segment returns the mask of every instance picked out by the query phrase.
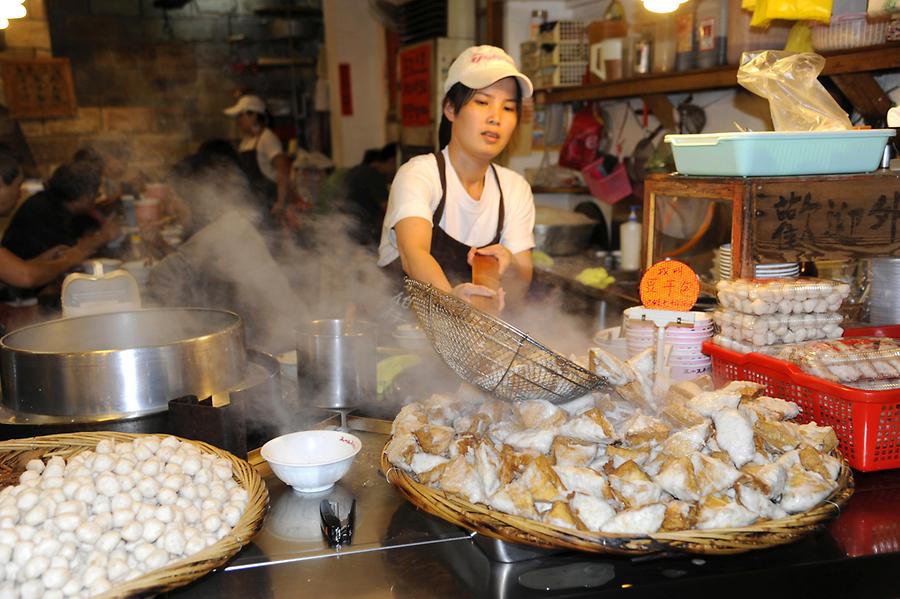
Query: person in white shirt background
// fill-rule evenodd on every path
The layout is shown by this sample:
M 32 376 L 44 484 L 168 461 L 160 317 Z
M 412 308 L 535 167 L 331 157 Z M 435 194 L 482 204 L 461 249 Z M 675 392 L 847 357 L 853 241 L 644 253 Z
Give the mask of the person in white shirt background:
M 442 130 L 449 123 L 450 139 L 440 152 L 413 158 L 399 169 L 392 185 L 380 242 L 378 265 L 384 267 L 395 265 L 398 258 L 405 274 L 469 301 L 472 296 L 494 297 L 496 292 L 471 282 L 471 261 L 475 253 L 497 257 L 501 277 L 501 304 L 506 288 L 512 301 L 523 298 L 532 279 L 535 209 L 530 185 L 516 172 L 491 163 L 508 144 L 518 123 L 522 101 L 533 94 L 532 82 L 517 69 L 513 59 L 501 49 L 491 46 L 478 46 L 466 49 L 450 66 L 444 88 Z
M 266 105 L 262 99 L 253 95 L 242 95 L 236 104 L 224 110 L 224 114 L 236 118 L 242 136 L 238 149 L 241 167 L 248 178 L 251 187 L 266 201 L 266 207 L 273 216 L 280 216 L 293 197 L 290 181 L 291 160 L 284 152 L 281 141 L 267 125 Z

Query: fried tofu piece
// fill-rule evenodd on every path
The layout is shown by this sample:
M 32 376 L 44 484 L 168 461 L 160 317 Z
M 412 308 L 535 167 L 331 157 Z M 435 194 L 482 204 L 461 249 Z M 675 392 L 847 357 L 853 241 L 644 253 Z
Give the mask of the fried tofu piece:
M 747 464 L 742 469 L 743 472 L 750 476 L 760 489 L 768 498 L 773 499 L 778 497 L 782 494 L 786 480 L 787 469 L 780 463 L 776 462 L 760 465 Z
M 423 406 L 417 402 L 413 402 L 402 407 L 392 423 L 392 436 L 396 437 L 401 434 L 414 432 L 419 428 L 426 425 L 428 421 L 426 412 Z
M 578 416 L 591 409 L 597 407 L 596 403 L 597 403 L 595 395 L 590 393 L 565 403 L 559 404 L 558 407 L 564 411 L 570 417 Z
M 487 442 L 481 444 L 476 448 L 474 464 L 486 497 L 492 495 L 500 488 L 500 481 L 498 475 L 500 468 L 500 457 L 491 443 Z
M 773 398 L 764 396 L 760 396 L 750 400 L 743 400 L 740 408 L 752 411 L 756 414 L 758 418 L 771 421 L 777 421 L 790 420 L 798 416 L 801 411 L 799 406 L 795 403 L 781 399 Z
M 673 457 L 683 457 L 700 450 L 705 446 L 710 430 L 710 425 L 708 421 L 704 419 L 702 423 L 678 431 L 667 438 L 661 445 L 661 453 Z
M 675 426 L 684 428 L 697 426 L 708 422 L 709 420 L 696 411 L 691 408 L 689 402 L 685 400 L 671 400 L 664 404 L 661 410 L 661 415 Z
M 804 512 L 816 506 L 829 496 L 836 489 L 837 485 L 834 481 L 825 479 L 817 473 L 806 470 L 800 465 L 795 465 L 788 470 L 786 483 L 779 505 L 787 512 L 792 514 Z
M 437 465 L 429 471 L 418 474 L 419 482 L 431 486 L 438 486 L 440 478 L 443 474 L 449 460 L 447 460 Z
M 502 485 L 508 484 L 520 475 L 530 465 L 534 458 L 531 454 L 515 451 L 510 446 L 504 445 L 499 452 L 500 464 L 498 472 L 498 477 Z
M 764 420 L 758 420 L 754 426 L 754 433 L 762 439 L 765 447 L 774 452 L 781 453 L 791 450 L 797 447 L 800 441 L 800 437 L 795 430 L 796 427 L 783 422 L 772 422 Z
M 734 500 L 722 495 L 710 495 L 703 498 L 700 503 L 697 518 L 696 529 L 709 529 L 736 528 L 750 525 L 758 520 L 759 516 Z
M 617 498 L 630 508 L 638 507 L 659 502 L 662 497 L 662 489 L 646 475 L 636 463 L 629 461 L 623 464 L 608 476 L 609 484 L 616 494 Z
M 475 449 L 482 441 L 483 438 L 479 435 L 472 433 L 462 433 L 452 440 L 448 449 L 449 454 L 452 459 L 461 455 L 465 456 Z
M 587 466 L 594 460 L 598 452 L 598 448 L 597 444 L 568 437 L 562 437 L 558 436 L 554 439 L 551 449 L 551 454 L 554 458 L 557 465 L 564 466 Z
M 703 392 L 703 388 L 693 381 L 681 381 L 670 385 L 664 398 L 664 403 L 687 400 Z
M 529 400 L 527 401 L 520 401 L 515 404 L 523 424 L 528 429 L 548 429 L 554 431 L 567 419 L 566 412 L 548 401 L 544 400 Z
M 683 501 L 697 501 L 701 496 L 692 461 L 687 457 L 671 458 L 665 462 L 654 480 L 666 492 Z
M 410 462 L 410 469 L 417 475 L 431 470 L 441 464 L 448 462 L 449 460 L 445 457 L 423 452 L 416 452 L 413 456 Z
M 609 443 L 616 439 L 615 431 L 613 427 L 598 408 L 593 408 L 579 416 L 571 419 L 561 426 L 559 430 L 559 434 L 565 436 L 596 443 Z
M 756 447 L 754 443 L 754 433 L 750 420 L 737 409 L 733 408 L 725 408 L 714 413 L 712 417 L 716 428 L 716 441 L 720 448 L 727 452 L 731 461 L 735 466 L 739 467 L 751 461 L 756 453 Z
M 838 440 L 832 428 L 828 426 L 818 426 L 814 421 L 804 425 L 795 425 L 795 430 L 806 444 L 810 445 L 819 451 L 826 454 L 831 453 L 838 445 Z
M 697 512 L 697 507 L 695 503 L 675 500 L 665 504 L 666 508 L 664 519 L 660 527 L 660 531 L 670 531 L 687 530 L 693 528 L 696 522 Z
M 549 510 L 543 514 L 542 519 L 544 523 L 565 528 L 580 530 L 588 530 L 577 516 L 572 511 L 567 503 L 562 501 L 554 502 Z
M 641 382 L 636 380 L 620 386 L 614 387 L 619 395 L 627 402 L 639 408 L 650 412 L 654 411 L 654 403 L 652 397 L 648 392 L 647 387 Z
M 645 534 L 653 534 L 659 530 L 665 518 L 666 506 L 660 503 L 656 503 L 638 508 L 624 510 L 618 513 L 601 527 L 601 531 L 607 533 L 640 535 Z
M 731 390 L 719 389 L 721 390 L 704 392 L 696 396 L 689 401 L 687 405 L 702 416 L 710 417 L 716 412 L 725 408 L 737 408 L 740 402 L 742 397 L 739 390 Z
M 565 499 L 568 491 L 545 456 L 537 456 L 522 474 L 521 479 L 528 489 L 535 501 L 551 502 Z
M 570 500 L 569 505 L 573 512 L 585 526 L 587 530 L 594 531 L 600 531 L 603 525 L 615 516 L 616 512 L 614 508 L 606 501 L 591 495 L 582 494 L 576 492 Z
M 825 480 L 830 480 L 831 476 L 824 463 L 822 454 L 814 448 L 808 445 L 803 445 L 799 451 L 800 464 L 807 470 L 817 473 Z
M 589 370 L 598 376 L 606 378 L 612 386 L 617 386 L 624 385 L 635 380 L 636 375 L 630 365 L 616 356 L 600 348 L 591 348 L 589 351 Z
M 669 437 L 670 428 L 660 420 L 654 417 L 648 415 L 639 410 L 625 423 L 624 428 L 625 429 L 624 440 L 627 445 L 634 447 L 638 447 L 655 443 L 660 443 Z
M 779 519 L 787 516 L 787 512 L 780 506 L 774 503 L 765 492 L 759 489 L 758 485 L 738 482 L 735 487 L 737 492 L 737 498 L 741 505 L 755 513 L 762 518 L 773 520 Z
M 439 483 L 440 487 L 443 491 L 456 494 L 473 503 L 481 502 L 485 499 L 479 478 L 475 470 L 468 462 L 464 456 L 460 456 L 447 463 L 446 467 L 440 476 Z
M 525 485 L 518 481 L 506 485 L 502 487 L 494 494 L 487 499 L 487 505 L 493 508 L 506 513 L 531 519 L 538 520 L 539 516 L 535 508 L 533 498 Z
M 629 448 L 613 445 L 609 445 L 606 449 L 607 454 L 611 460 L 611 465 L 613 469 L 617 469 L 625 463 L 631 461 L 638 465 L 642 465 L 646 463 L 650 456 L 650 450 L 647 448 Z
M 740 396 L 742 401 L 750 400 L 760 395 L 765 389 L 765 385 L 748 381 L 731 381 L 724 387 L 721 390 L 728 393 L 738 393 Z
M 408 472 L 412 471 L 411 464 L 412 460 L 418 449 L 416 438 L 412 433 L 399 433 L 393 435 L 385 447 L 385 452 L 389 460 L 393 465 L 402 469 Z
M 455 398 L 440 394 L 434 394 L 422 402 L 427 418 L 427 422 L 432 425 L 451 426 L 454 421 L 465 414 L 465 408 L 467 404 Z
M 573 491 L 596 496 L 606 499 L 611 499 L 612 497 L 607 479 L 596 471 L 586 467 L 572 466 L 558 466 L 553 466 L 554 471 L 558 475 L 564 486 L 569 492 Z
M 731 487 L 741 477 L 742 473 L 733 467 L 728 459 L 722 460 L 698 452 L 690 456 L 698 486 L 700 496 L 705 496 Z
M 453 427 L 425 425 L 414 432 L 417 441 L 422 450 L 433 455 L 441 455 L 448 453 L 451 441 L 453 440 L 455 432 Z

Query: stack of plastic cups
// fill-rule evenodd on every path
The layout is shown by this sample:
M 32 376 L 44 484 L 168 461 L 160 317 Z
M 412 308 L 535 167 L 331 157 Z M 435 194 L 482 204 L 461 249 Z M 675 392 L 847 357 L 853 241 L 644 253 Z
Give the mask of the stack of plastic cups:
M 671 325 L 667 328 L 665 338 L 669 353 L 668 363 L 670 379 L 674 382 L 691 380 L 709 372 L 711 367 L 711 361 L 710 357 L 702 353 L 702 343 L 713 336 L 713 322 L 709 315 L 702 313 L 695 313 L 695 322 L 692 327 Z

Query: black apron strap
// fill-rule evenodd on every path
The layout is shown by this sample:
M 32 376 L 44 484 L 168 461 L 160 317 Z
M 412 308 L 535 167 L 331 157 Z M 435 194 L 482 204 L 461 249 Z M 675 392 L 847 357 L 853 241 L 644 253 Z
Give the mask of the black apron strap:
M 441 198 L 432 218 L 433 227 L 438 227 L 444 212 L 446 200 L 446 166 L 442 151 L 438 151 L 433 153 L 436 159 L 438 168 L 441 187 Z

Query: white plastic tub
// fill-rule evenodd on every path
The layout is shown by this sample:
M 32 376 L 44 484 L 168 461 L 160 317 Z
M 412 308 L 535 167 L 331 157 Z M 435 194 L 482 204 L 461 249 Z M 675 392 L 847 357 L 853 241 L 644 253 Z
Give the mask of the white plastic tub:
M 677 172 L 687 175 L 730 176 L 782 176 L 871 172 L 878 168 L 887 140 L 896 134 L 894 129 L 869 129 L 826 132 L 740 132 L 701 134 L 669 134 L 664 140 L 672 145 Z

